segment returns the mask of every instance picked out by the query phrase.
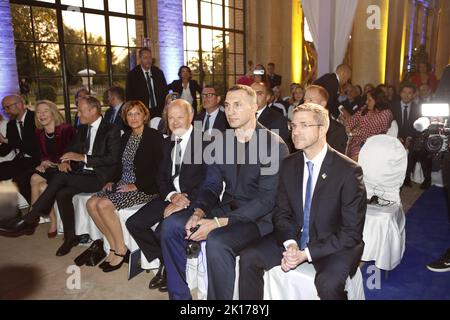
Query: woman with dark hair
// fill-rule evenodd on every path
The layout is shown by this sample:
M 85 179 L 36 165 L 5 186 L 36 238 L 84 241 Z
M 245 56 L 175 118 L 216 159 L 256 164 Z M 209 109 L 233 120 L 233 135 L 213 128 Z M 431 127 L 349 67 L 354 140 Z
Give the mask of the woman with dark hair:
M 394 105 L 392 104 L 396 102 L 396 101 L 400 99 L 399 94 L 398 96 L 397 91 L 394 85 L 388 85 L 387 88 L 387 97 L 389 101 L 390 105 Z
M 172 90 L 173 92 L 177 92 L 180 96 L 180 98 L 186 100 L 193 106 L 195 114 L 197 111 L 197 92 L 200 96 L 203 88 L 199 85 L 197 81 L 192 79 L 192 74 L 191 69 L 187 66 L 181 66 L 178 73 L 179 79 L 174 81 L 168 85 L 168 90 Z
M 414 84 L 418 90 L 422 84 L 428 84 L 430 87 L 433 93 L 436 91 L 438 83 L 436 76 L 431 72 L 431 67 L 429 63 L 425 62 L 418 62 L 417 72 L 410 77 L 410 82 Z
M 382 88 L 378 88 L 367 93 L 366 105 L 362 109 L 352 116 L 350 117 L 344 115 L 344 122 L 347 132 L 351 136 L 347 151 L 347 155 L 354 160 L 357 161 L 361 147 L 369 137 L 380 134 L 385 134 L 390 127 L 393 119 L 393 115 L 389 107 L 389 102 Z
M 107 183 L 102 190 L 90 198 L 87 203 L 88 212 L 100 230 L 106 237 L 111 249 L 109 254 L 100 266 L 104 272 L 110 272 L 119 269 L 129 256 L 129 251 L 125 244 L 121 224 L 116 211 L 129 207 L 150 202 L 158 196 L 158 191 L 156 179 L 157 173 L 162 157 L 162 146 L 163 138 L 161 133 L 147 126 L 150 116 L 148 108 L 141 101 L 128 101 L 122 110 L 122 117 L 124 121 L 131 129 L 122 136 L 121 151 L 122 170 L 115 181 Z

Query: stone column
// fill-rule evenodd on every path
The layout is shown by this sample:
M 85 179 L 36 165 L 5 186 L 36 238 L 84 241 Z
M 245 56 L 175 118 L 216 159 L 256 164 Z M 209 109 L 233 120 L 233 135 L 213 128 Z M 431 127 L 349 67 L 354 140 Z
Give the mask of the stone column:
M 444 1 L 440 1 L 439 14 L 438 35 L 437 39 L 436 68 L 436 75 L 439 79 L 442 75 L 443 70 L 450 62 L 450 6 L 450 1 Z
M 19 91 L 17 68 L 14 38 L 9 0 L 0 0 L 0 71 L 0 100 L 7 95 L 14 93 L 18 93 Z

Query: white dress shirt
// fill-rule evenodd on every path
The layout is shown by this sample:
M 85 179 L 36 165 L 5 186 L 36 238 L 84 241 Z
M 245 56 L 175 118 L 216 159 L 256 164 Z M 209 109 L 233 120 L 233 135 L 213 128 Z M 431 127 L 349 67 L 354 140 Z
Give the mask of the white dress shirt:
M 181 149 L 181 159 L 185 158 L 184 157 L 184 154 L 192 132 L 193 128 L 192 124 L 187 131 L 180 137 L 182 140 L 179 145 Z M 181 190 L 179 182 L 179 176 L 178 176 L 174 178 L 173 182 L 175 189 L 174 191 L 170 192 L 167 196 L 165 200 L 170 201 L 171 196 L 176 193 L 181 193 Z M 171 175 L 173 176 L 175 173 L 175 153 L 173 153 L 172 156 L 172 168 Z M 176 146 L 176 141 L 175 144 Z
M 321 168 L 323 162 L 328 150 L 328 146 L 326 143 L 322 150 L 311 160 L 306 157 L 305 153 L 303 154 L 304 158 L 303 182 L 302 194 L 303 202 L 302 204 L 304 208 L 305 202 L 306 192 L 308 176 L 309 175 L 307 163 L 310 160 L 313 164 L 312 191 L 312 196 L 314 196 L 314 191 L 317 181 Z M 287 250 L 288 246 L 293 243 L 296 244 L 298 241 L 291 239 L 284 242 L 283 244 Z M 306 246 L 305 251 L 309 261 L 310 263 L 312 260 L 308 249 Z
M 95 170 L 91 167 L 87 167 L 87 157 L 88 155 L 92 155 L 93 147 L 98 129 L 100 124 L 102 120 L 102 117 L 100 117 L 89 126 L 91 126 L 90 137 L 90 144 L 88 153 L 85 156 L 85 165 L 84 169 L 87 170 Z
M 180 98 L 185 100 L 189 102 L 191 105 L 193 102 L 193 98 L 190 89 L 190 84 L 188 81 L 187 87 L 184 87 L 182 83 L 182 89 L 183 87 L 182 93 Z

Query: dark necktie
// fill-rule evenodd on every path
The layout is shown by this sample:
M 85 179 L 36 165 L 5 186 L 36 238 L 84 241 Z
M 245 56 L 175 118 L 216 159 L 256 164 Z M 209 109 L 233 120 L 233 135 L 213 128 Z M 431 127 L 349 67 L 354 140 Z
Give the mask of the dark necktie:
M 92 126 L 90 125 L 89 124 L 87 134 L 84 146 L 83 153 L 87 155 L 89 151 L 90 147 L 91 135 L 91 130 Z
M 306 247 L 309 240 L 309 234 L 310 214 L 311 204 L 313 192 L 313 170 L 314 164 L 310 161 L 307 162 L 308 170 L 308 178 L 306 186 L 305 200 L 304 209 L 303 230 L 302 235 L 300 241 L 300 249 L 302 250 Z
M 23 121 L 18 121 L 20 130 L 20 137 L 22 141 L 23 139 L 23 133 L 24 129 L 23 125 Z
M 407 127 L 406 126 L 408 119 L 408 107 L 409 106 L 405 105 L 403 107 L 403 127 Z
M 208 114 L 206 119 L 205 124 L 204 132 L 208 132 L 208 131 L 210 127 L 210 117 L 212 117 Z
M 182 161 L 181 154 L 181 146 L 180 144 L 182 140 L 181 138 L 176 138 L 176 142 L 174 148 L 174 156 L 173 156 L 175 167 L 175 172 L 172 178 L 174 179 L 179 176 L 180 172 L 181 165 Z
M 150 108 L 155 108 L 156 106 L 156 104 L 154 100 L 154 93 L 150 77 L 149 72 L 145 72 L 147 84 L 149 92 L 149 93 Z

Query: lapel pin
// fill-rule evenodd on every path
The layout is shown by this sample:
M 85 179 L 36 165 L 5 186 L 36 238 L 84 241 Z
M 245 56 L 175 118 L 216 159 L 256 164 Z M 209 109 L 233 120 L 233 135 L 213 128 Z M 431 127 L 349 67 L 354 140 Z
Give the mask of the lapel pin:
M 327 178 L 327 174 L 325 173 L 323 173 L 321 177 L 323 178 L 321 179 L 326 179 Z

